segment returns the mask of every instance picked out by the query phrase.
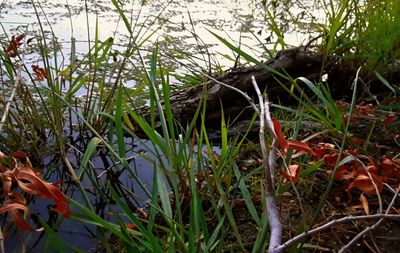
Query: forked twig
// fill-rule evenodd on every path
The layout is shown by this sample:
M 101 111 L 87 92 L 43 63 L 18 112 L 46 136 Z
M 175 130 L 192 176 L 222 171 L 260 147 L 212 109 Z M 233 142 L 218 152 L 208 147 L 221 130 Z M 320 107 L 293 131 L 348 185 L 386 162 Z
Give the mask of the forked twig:
M 279 215 L 275 200 L 275 192 L 273 182 L 273 172 L 276 166 L 276 150 L 275 146 L 277 141 L 277 137 L 273 126 L 269 109 L 269 102 L 266 94 L 264 99 L 256 82 L 254 76 L 252 76 L 252 83 L 255 89 L 259 99 L 260 109 L 260 127 L 259 136 L 262 154 L 263 156 L 263 163 L 265 170 L 265 174 L 266 186 L 265 195 L 267 211 L 268 220 L 271 233 L 269 243 L 269 251 L 273 250 L 273 249 L 281 244 L 282 231 L 282 227 L 279 219 Z M 273 140 L 270 149 L 268 153 L 265 141 L 265 125 L 267 125 L 267 128 Z

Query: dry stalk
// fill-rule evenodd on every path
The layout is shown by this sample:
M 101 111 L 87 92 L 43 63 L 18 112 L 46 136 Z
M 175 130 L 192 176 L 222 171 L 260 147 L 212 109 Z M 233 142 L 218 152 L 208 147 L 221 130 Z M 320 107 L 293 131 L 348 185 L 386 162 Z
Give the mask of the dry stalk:
M 260 127 L 259 136 L 262 154 L 263 156 L 263 163 L 265 170 L 265 175 L 266 185 L 265 196 L 267 211 L 268 220 L 271 234 L 269 244 L 269 251 L 270 253 L 273 249 L 281 244 L 282 231 L 282 227 L 279 219 L 279 215 L 275 200 L 275 192 L 273 182 L 273 172 L 276 166 L 276 150 L 275 146 L 277 141 L 277 137 L 274 130 L 270 114 L 269 107 L 269 102 L 266 94 L 264 99 L 255 80 L 254 76 L 252 76 L 252 82 L 258 96 L 260 107 Z M 266 125 L 269 132 L 273 140 L 269 151 L 267 150 L 265 140 L 265 129 Z
M 277 142 L 277 138 L 272 121 L 270 112 L 269 101 L 266 94 L 264 99 L 263 96 L 253 75 L 252 78 L 252 83 L 258 96 L 260 108 L 259 110 L 256 105 L 246 93 L 234 87 L 219 81 L 212 77 L 203 73 L 202 74 L 217 83 L 233 90 L 245 97 L 259 116 L 260 120 L 260 127 L 259 136 L 262 154 L 263 156 L 263 165 L 265 169 L 265 177 L 266 183 L 265 198 L 267 210 L 267 214 L 271 233 L 269 244 L 269 250 L 271 253 L 273 249 L 281 245 L 282 230 L 282 226 L 280 222 L 278 210 L 275 199 L 274 176 L 276 166 Z M 266 127 L 272 139 L 272 142 L 268 151 L 265 141 L 265 129 Z
M 24 37 L 23 41 L 21 61 L 18 65 L 18 71 L 14 81 L 14 84 L 12 88 L 11 94 L 6 104 L 5 110 L 3 115 L 0 121 L 0 131 L 1 131 L 9 113 L 10 108 L 16 94 L 16 89 L 17 91 L 18 86 L 22 80 L 22 73 L 23 67 L 25 63 L 25 56 L 27 41 L 27 36 Z M 28 26 L 26 26 L 25 33 L 25 35 L 27 34 L 28 30 Z

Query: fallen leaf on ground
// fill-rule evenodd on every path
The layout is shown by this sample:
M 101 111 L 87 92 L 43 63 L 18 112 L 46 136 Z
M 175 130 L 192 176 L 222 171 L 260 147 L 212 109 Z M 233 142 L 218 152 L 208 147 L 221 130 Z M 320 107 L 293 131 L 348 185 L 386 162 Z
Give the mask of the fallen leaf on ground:
M 369 206 L 368 201 L 364 194 L 361 193 L 359 200 L 361 201 L 364 211 L 368 216 L 369 213 Z

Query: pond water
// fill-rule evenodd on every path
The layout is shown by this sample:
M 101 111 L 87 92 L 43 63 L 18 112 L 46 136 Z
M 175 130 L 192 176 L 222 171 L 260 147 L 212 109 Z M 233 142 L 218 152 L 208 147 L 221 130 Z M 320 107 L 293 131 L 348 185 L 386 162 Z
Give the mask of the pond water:
M 211 61 L 226 67 L 232 66 L 233 62 L 226 57 L 234 58 L 232 52 L 209 32 L 214 32 L 242 46 L 245 51 L 257 57 L 265 57 L 265 48 L 273 49 L 273 44 L 278 39 L 267 21 L 266 8 L 277 17 L 277 24 L 283 33 L 285 42 L 289 45 L 297 46 L 306 43 L 315 31 L 316 24 L 323 23 L 326 17 L 320 9 L 316 1 L 267 1 L 263 6 L 262 1 L 252 0 L 216 0 L 142 1 L 126 1 L 118 1 L 123 4 L 122 8 L 127 17 L 132 23 L 133 36 L 137 37 L 137 44 L 145 41 L 143 48 L 151 49 L 156 41 L 166 49 L 184 52 L 199 56 L 198 63 L 204 65 L 202 54 L 206 52 L 212 54 Z M 65 55 L 70 52 L 73 37 L 76 52 L 87 53 L 95 36 L 96 24 L 98 18 L 98 36 L 101 41 L 105 41 L 109 36 L 114 38 L 114 47 L 121 50 L 128 41 L 129 33 L 123 21 L 110 0 L 97 1 L 93 0 L 34 0 L 38 18 L 30 1 L 5 0 L 0 7 L 0 15 L 3 31 L 9 36 L 22 33 L 27 29 L 32 33 L 38 33 L 40 29 L 38 17 L 46 33 L 54 32 L 54 37 L 61 46 Z
M 212 0 L 144 1 L 135 1 L 121 0 L 122 8 L 132 23 L 133 36 L 137 38 L 137 44 L 143 43 L 141 50 L 145 56 L 154 47 L 154 43 L 158 42 L 162 51 L 166 55 L 170 52 L 195 59 L 197 67 L 206 67 L 211 64 L 227 68 L 234 66 L 235 55 L 209 32 L 214 32 L 238 45 L 242 45 L 243 50 L 258 58 L 267 58 L 266 50 L 282 49 L 274 46 L 277 38 L 266 20 L 266 8 L 274 8 L 274 15 L 280 15 L 278 25 L 283 32 L 286 43 L 295 46 L 303 44 L 312 36 L 316 23 L 323 22 L 324 18 L 314 1 L 284 1 L 275 7 L 268 0 L 265 7 L 261 1 L 251 0 Z M 113 51 L 118 52 L 124 50 L 129 40 L 129 32 L 111 0 L 61 0 L 5 1 L 0 4 L 0 23 L 3 29 L 0 33 L 1 44 L 6 45 L 10 36 L 27 32 L 32 35 L 40 34 L 41 24 L 49 41 L 56 41 L 61 50 L 57 52 L 62 60 L 57 63 L 65 67 L 69 64 L 71 49 L 75 50 L 78 57 L 86 54 L 93 43 L 96 33 L 96 18 L 98 23 L 98 38 L 103 41 L 112 36 L 114 40 Z M 64 220 L 59 227 L 58 233 L 62 239 L 86 251 L 96 246 L 93 228 L 70 220 Z M 135 157 L 130 164 L 144 183 L 151 190 L 152 176 L 151 163 L 137 154 L 143 148 L 133 146 L 127 157 Z M 125 174 L 123 184 L 137 194 L 136 205 L 141 207 L 145 202 L 142 190 Z M 98 155 L 92 161 L 93 166 L 101 174 L 113 163 Z M 20 236 L 14 235 L 6 243 L 6 252 L 18 251 L 20 246 Z M 32 205 L 32 212 L 36 213 L 46 220 L 48 215 L 44 205 Z M 27 64 L 38 64 L 37 54 L 33 51 L 25 57 Z M 133 76 L 127 74 L 124 79 L 124 84 L 133 87 L 136 83 Z M 25 239 L 30 246 L 34 245 L 40 235 L 35 235 Z M 31 252 L 38 252 L 42 251 L 43 243 L 39 243 Z M 71 154 L 70 160 L 76 162 L 75 166 L 79 167 L 78 156 Z M 81 196 L 72 189 L 70 193 L 74 199 L 79 200 Z M 177 72 L 181 71 L 179 62 L 171 62 Z M 107 205 L 106 212 L 113 212 L 113 205 Z M 190 64 L 192 62 L 182 58 L 180 63 Z M 54 166 L 53 161 L 45 161 L 46 166 Z M 85 91 L 77 94 L 84 95 Z M 171 60 L 165 57 L 165 61 Z

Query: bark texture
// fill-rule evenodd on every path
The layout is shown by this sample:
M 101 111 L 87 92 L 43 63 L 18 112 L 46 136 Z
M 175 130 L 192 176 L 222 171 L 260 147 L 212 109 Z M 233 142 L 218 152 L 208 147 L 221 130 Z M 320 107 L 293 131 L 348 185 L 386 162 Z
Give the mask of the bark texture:
M 210 80 L 200 85 L 181 90 L 171 95 L 170 100 L 174 118 L 184 125 L 191 120 L 198 106 L 206 96 L 206 117 L 207 128 L 220 127 L 221 109 L 222 104 L 226 119 L 232 121 L 235 119 L 244 119 L 253 113 L 248 102 L 242 95 L 223 85 L 213 80 Z M 252 66 L 250 67 L 242 67 L 228 71 L 224 75 L 214 78 L 219 81 L 234 87 L 246 93 L 252 98 L 256 97 L 252 83 L 251 77 L 254 76 L 261 90 L 267 90 L 270 100 L 275 103 L 281 101 L 287 104 L 289 95 L 279 83 L 280 82 L 286 85 L 290 85 L 288 81 L 274 74 L 266 68 L 262 66 Z M 263 63 L 270 68 L 283 74 L 288 74 L 293 78 L 302 76 L 312 80 L 319 76 L 323 59 L 321 55 L 308 51 L 303 50 L 300 46 L 289 50 L 280 51 L 275 58 Z M 150 113 L 145 109 L 138 112 L 147 119 Z

